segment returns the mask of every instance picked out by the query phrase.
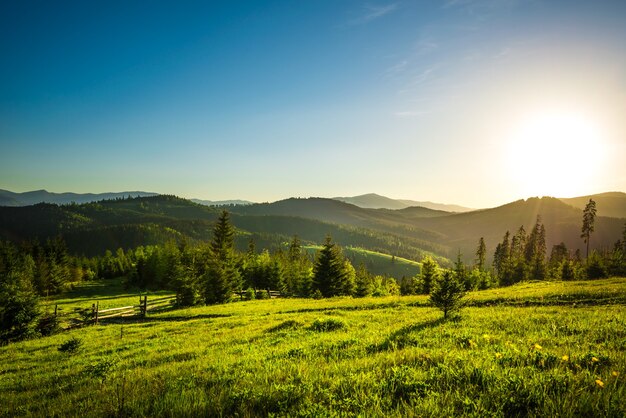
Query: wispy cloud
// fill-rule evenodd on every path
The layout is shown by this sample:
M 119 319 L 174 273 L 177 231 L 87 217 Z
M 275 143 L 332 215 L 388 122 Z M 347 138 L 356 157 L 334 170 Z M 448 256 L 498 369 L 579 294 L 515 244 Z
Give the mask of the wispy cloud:
M 377 19 L 389 14 L 395 11 L 398 7 L 398 3 L 393 3 L 388 5 L 376 6 L 370 6 L 372 5 L 365 6 L 365 12 L 361 15 L 355 18 L 348 21 L 346 25 L 351 26 L 366 24 Z
M 404 72 L 408 68 L 408 64 L 409 64 L 407 60 L 403 60 L 391 66 L 385 70 L 384 75 L 385 78 L 393 77 Z

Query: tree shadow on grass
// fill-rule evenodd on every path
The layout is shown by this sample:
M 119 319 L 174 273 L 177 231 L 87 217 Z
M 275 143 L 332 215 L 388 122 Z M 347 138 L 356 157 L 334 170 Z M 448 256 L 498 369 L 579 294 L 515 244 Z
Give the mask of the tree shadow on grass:
M 211 319 L 232 317 L 234 315 L 228 314 L 199 314 L 201 315 L 187 316 L 177 316 L 155 317 L 148 316 L 144 318 L 138 317 L 122 317 L 106 319 L 100 321 L 101 323 L 112 324 L 144 323 L 159 322 L 183 322 L 202 319 Z
M 382 343 L 370 345 L 366 350 L 370 353 L 374 353 L 384 351 L 388 351 L 400 349 L 407 347 L 419 345 L 419 341 L 413 334 L 429 328 L 434 328 L 446 322 L 445 318 L 441 317 L 437 319 L 428 321 L 422 323 L 410 324 L 392 332 Z

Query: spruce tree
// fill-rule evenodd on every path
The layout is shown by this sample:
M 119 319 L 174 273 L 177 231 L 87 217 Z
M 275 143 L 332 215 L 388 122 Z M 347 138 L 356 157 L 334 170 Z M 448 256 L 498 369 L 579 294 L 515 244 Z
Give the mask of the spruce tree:
M 439 267 L 436 261 L 429 256 L 427 256 L 422 260 L 421 273 L 420 275 L 422 287 L 422 294 L 429 294 L 432 289 L 434 281 L 438 278 L 438 274 Z
M 0 242 L 0 341 L 6 342 L 25 338 L 33 333 L 39 313 L 39 300 L 33 284 L 35 266 L 32 257 L 28 254 L 20 254 L 12 244 Z
M 354 290 L 354 268 L 351 272 L 348 268 L 348 262 L 344 258 L 339 247 L 333 242 L 331 237 L 327 236 L 324 244 L 322 248 L 318 253 L 314 269 L 313 283 L 316 290 L 319 290 L 322 296 L 329 297 L 343 295 L 350 295 Z
M 479 238 L 479 243 L 476 252 L 476 261 L 475 259 L 476 267 L 481 273 L 484 269 L 485 262 L 486 258 L 486 247 L 485 242 L 483 237 Z
M 594 232 L 594 223 L 597 211 L 596 208 L 596 204 L 594 200 L 590 199 L 583 211 L 583 223 L 581 232 L 581 237 L 584 241 L 586 245 L 586 257 L 589 258 L 589 246 L 591 233 Z
M 502 243 L 497 245 L 494 255 L 493 266 L 495 270 L 497 279 L 501 283 L 505 284 L 510 281 L 511 269 L 511 249 L 509 240 L 510 238 L 510 232 L 506 230 Z
M 449 313 L 459 310 L 461 307 L 461 301 L 465 294 L 464 285 L 456 276 L 454 272 L 446 270 L 440 278 L 435 281 L 433 288 L 430 294 L 430 302 L 444 313 L 444 318 L 447 318 Z
M 241 291 L 241 277 L 237 266 L 234 247 L 234 237 L 235 233 L 234 228 L 230 222 L 229 212 L 223 211 L 218 219 L 213 232 L 213 239 L 210 245 L 210 258 L 207 270 L 204 277 L 204 293 L 205 303 L 209 304 L 226 302 L 231 298 L 233 291 Z
M 524 252 L 526 264 L 528 267 L 529 278 L 535 280 L 545 280 L 546 272 L 545 260 L 546 250 L 545 226 L 541 223 L 541 217 L 538 215 L 534 226 L 527 240 Z

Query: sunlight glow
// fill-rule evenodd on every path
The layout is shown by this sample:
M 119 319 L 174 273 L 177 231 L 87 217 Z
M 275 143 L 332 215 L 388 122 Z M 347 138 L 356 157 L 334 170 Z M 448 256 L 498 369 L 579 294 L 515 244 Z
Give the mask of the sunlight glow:
M 523 119 L 507 141 L 506 148 L 507 165 L 512 183 L 523 196 L 546 196 L 564 197 L 583 194 L 588 190 L 592 189 L 603 162 L 605 152 L 601 134 L 597 126 L 585 115 L 575 112 L 551 111 L 542 111 Z

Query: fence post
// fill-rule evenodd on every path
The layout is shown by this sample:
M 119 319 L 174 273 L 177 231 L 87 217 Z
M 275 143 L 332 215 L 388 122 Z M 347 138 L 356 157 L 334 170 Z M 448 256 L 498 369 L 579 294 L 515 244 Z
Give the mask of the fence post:
M 58 304 L 55 304 L 54 315 L 55 319 L 57 316 Z
M 94 320 L 96 325 L 98 324 L 99 306 L 99 302 L 97 301 L 95 305 L 92 305 L 94 310 Z
M 140 310 L 140 316 L 143 318 L 145 318 L 147 309 L 147 295 L 143 296 L 140 296 L 140 302 L 139 306 Z

